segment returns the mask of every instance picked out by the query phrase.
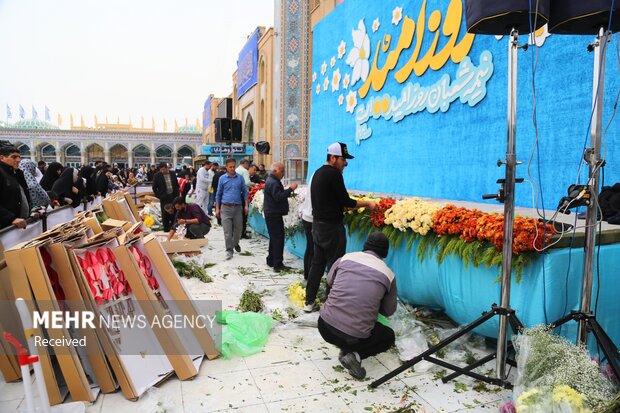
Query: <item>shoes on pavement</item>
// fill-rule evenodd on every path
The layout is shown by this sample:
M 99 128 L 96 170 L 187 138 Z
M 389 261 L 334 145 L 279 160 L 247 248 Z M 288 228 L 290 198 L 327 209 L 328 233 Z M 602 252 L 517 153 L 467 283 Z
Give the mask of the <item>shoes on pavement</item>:
M 274 266 L 274 271 L 278 273 L 280 272 L 293 270 L 293 268 L 285 265 L 283 265 L 283 266 L 275 268 Z
M 237 244 L 234 248 L 236 252 L 241 252 L 241 248 L 240 245 Z
M 345 367 L 351 376 L 359 380 L 365 379 L 366 375 L 366 370 L 362 367 L 361 363 L 361 359 L 358 353 L 352 352 L 348 353 L 339 359 L 343 367 Z
M 309 304 L 305 304 L 303 308 L 303 311 L 307 313 L 310 313 L 315 311 L 318 310 L 316 303 L 311 303 Z
M 247 233 L 243 233 L 245 234 L 242 234 L 241 238 L 244 239 L 251 239 L 251 238 Z
M 226 256 L 226 260 L 231 260 L 233 257 L 233 252 L 231 251 L 227 251 Z

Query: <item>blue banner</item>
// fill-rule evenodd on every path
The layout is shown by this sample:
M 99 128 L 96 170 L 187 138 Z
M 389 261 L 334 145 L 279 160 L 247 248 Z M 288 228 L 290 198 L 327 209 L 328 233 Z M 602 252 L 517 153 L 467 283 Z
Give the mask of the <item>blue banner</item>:
M 204 104 L 203 117 L 203 129 L 207 129 L 210 127 L 211 121 L 211 107 L 212 95 L 210 95 L 207 99 Z
M 504 166 L 497 168 L 497 159 L 505 160 L 507 142 L 508 37 L 466 34 L 464 0 L 441 0 L 391 1 L 356 0 L 344 2 L 316 25 L 313 31 L 312 82 L 312 103 L 310 129 L 309 176 L 324 162 L 328 145 L 336 141 L 345 142 L 354 157 L 343 174 L 349 189 L 448 199 L 481 201 L 481 194 L 498 192 L 496 180 L 505 176 Z M 518 51 L 517 139 L 517 160 L 524 163 L 517 167 L 517 177 L 524 177 L 527 182 L 517 185 L 516 205 L 529 207 L 533 205 L 533 187 L 527 181 L 538 182 L 544 196 L 538 196 L 538 205 L 553 210 L 569 186 L 577 181 L 579 170 L 584 183 L 588 167 L 579 168 L 585 146 L 590 146 L 589 125 L 592 114 L 593 54 L 585 50 L 595 36 L 550 35 L 544 27 L 533 36 L 520 35 L 519 44 L 531 43 L 529 49 Z M 603 132 L 611 118 L 620 83 L 616 53 L 619 38 L 616 34 L 608 45 L 603 110 Z M 605 134 L 605 185 L 620 182 L 620 129 L 616 117 Z M 537 135 L 538 131 L 539 146 L 528 173 L 528 164 Z M 532 120 L 536 106 L 537 132 Z M 536 101 L 532 93 L 534 73 Z
M 240 97 L 248 91 L 253 86 L 257 83 L 258 59 L 258 40 L 261 34 L 260 29 L 256 29 L 249 39 L 239 55 L 237 75 L 237 96 Z

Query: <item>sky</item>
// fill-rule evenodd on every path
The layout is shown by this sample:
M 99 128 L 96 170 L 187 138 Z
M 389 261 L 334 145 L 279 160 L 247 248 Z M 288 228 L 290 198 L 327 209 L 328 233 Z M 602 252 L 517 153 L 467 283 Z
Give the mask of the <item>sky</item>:
M 232 93 L 232 76 L 237 67 L 238 54 L 257 26 L 273 27 L 275 0 L 0 0 L 0 120 L 6 121 L 6 104 L 11 108 L 13 122 L 19 120 L 19 104 L 26 110 L 26 118 L 31 118 L 33 105 L 41 120 L 45 120 L 45 105 L 50 109 L 51 123 L 57 124 L 59 113 L 62 118 L 62 128 L 68 128 L 71 113 L 78 124 L 81 115 L 86 125 L 92 126 L 95 114 L 100 122 L 107 121 L 127 123 L 130 117 L 135 127 L 140 127 L 141 117 L 145 117 L 145 127 L 150 127 L 154 117 L 156 130 L 161 130 L 164 117 L 170 130 L 176 117 L 181 127 L 187 117 L 192 125 L 201 118 L 204 102 L 210 93 L 220 98 Z

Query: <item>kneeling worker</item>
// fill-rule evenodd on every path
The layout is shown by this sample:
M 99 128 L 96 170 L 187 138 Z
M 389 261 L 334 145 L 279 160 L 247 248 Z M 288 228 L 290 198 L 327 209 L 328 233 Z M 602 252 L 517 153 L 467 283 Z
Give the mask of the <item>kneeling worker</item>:
M 177 226 L 185 224 L 187 229 L 186 237 L 190 239 L 198 239 L 203 238 L 210 231 L 211 227 L 210 220 L 199 205 L 191 203 L 187 204 L 183 197 L 176 197 L 173 201 L 173 205 L 176 211 L 174 223 L 168 237 L 168 241 L 172 238 L 176 230 Z
M 361 360 L 387 350 L 395 343 L 395 335 L 392 329 L 383 325 L 377 321 L 378 313 L 389 316 L 395 312 L 397 304 L 397 290 L 394 274 L 383 261 L 389 250 L 389 241 L 382 232 L 374 232 L 368 238 L 363 247 L 363 252 L 348 253 L 335 262 L 328 273 L 327 282 L 330 288 L 327 300 L 320 310 L 320 316 L 318 320 L 318 328 L 321 335 L 326 341 L 340 348 L 339 361 L 354 378 L 361 380 L 367 375 L 361 364 Z

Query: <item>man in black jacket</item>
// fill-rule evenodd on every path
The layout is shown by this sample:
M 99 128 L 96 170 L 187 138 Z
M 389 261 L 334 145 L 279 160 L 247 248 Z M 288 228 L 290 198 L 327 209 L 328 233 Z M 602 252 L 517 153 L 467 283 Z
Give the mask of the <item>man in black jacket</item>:
M 290 268 L 283 265 L 284 233 L 284 229 L 283 216 L 288 214 L 289 210 L 288 202 L 288 198 L 297 187 L 297 183 L 292 183 L 289 189 L 285 190 L 281 182 L 284 175 L 284 165 L 278 162 L 273 164 L 271 168 L 271 173 L 267 179 L 264 190 L 264 214 L 269 236 L 269 247 L 267 259 L 267 265 L 274 268 L 274 271 L 279 272 Z
M 169 169 L 166 163 L 162 162 L 159 166 L 159 171 L 154 175 L 153 179 L 152 188 L 155 195 L 160 201 L 163 229 L 165 232 L 169 232 L 170 230 L 172 216 L 166 211 L 164 207 L 172 202 L 179 194 L 179 185 L 175 172 Z
M 18 168 L 21 157 L 18 149 L 8 141 L 2 141 L 0 144 L 0 194 L 3 194 L 0 198 L 0 228 L 5 228 L 13 225 L 19 228 L 26 228 L 27 224 L 26 220 L 30 213 L 30 201 L 28 188 L 22 171 Z

